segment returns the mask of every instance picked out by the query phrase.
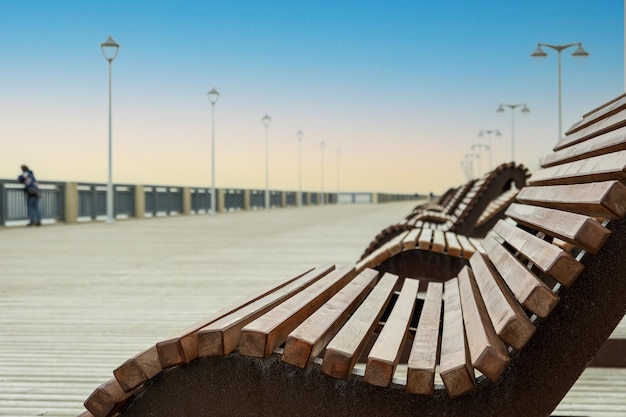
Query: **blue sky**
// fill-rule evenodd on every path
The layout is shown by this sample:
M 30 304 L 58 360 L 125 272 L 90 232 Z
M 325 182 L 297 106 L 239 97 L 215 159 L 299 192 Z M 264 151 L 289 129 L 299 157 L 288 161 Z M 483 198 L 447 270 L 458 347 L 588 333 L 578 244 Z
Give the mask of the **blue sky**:
M 557 139 L 557 56 L 552 50 L 541 65 L 529 57 L 539 42 L 555 44 L 581 42 L 591 56 L 582 64 L 570 56 L 573 49 L 563 52 L 563 128 L 575 123 L 584 112 L 624 92 L 624 6 L 622 1 L 490 1 L 314 1 L 230 1 L 111 1 L 105 2 L 1 0 L 0 35 L 4 42 L 0 70 L 0 138 L 4 142 L 0 156 L 0 178 L 14 178 L 21 163 L 28 163 L 43 180 L 106 182 L 107 170 L 107 65 L 98 47 L 110 34 L 122 46 L 113 66 L 113 176 L 115 182 L 149 184 L 210 185 L 210 106 L 206 94 L 214 86 L 222 93 L 216 107 L 216 182 L 218 187 L 264 188 L 264 132 L 261 119 L 267 112 L 272 118 L 269 133 L 270 188 L 297 189 L 298 161 L 297 130 L 303 130 L 303 188 L 312 191 L 320 190 L 322 174 L 320 140 L 326 143 L 323 175 L 325 190 L 409 192 L 442 191 L 467 180 L 459 163 L 473 144 L 485 142 L 476 136 L 481 129 L 500 129 L 503 135 L 492 142 L 493 165 L 510 160 L 511 114 L 495 114 L 499 103 L 527 103 L 532 112 L 526 116 L 516 115 L 516 159 L 535 170 L 540 157 L 548 153 Z M 485 152 L 480 161 L 482 172 L 489 167 Z

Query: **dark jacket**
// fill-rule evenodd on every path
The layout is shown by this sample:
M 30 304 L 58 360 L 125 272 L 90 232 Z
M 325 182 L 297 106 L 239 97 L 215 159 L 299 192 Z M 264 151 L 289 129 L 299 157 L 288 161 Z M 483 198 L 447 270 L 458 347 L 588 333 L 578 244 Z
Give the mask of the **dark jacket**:
M 26 170 L 22 174 L 18 176 L 17 180 L 24 184 L 24 192 L 28 195 L 39 195 L 41 194 L 38 183 L 35 178 L 33 172 L 30 170 Z

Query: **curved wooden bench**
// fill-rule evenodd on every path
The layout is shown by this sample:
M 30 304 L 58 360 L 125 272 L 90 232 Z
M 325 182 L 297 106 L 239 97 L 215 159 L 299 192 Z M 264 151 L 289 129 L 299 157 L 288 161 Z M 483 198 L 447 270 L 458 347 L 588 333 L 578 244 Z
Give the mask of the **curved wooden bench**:
M 360 259 L 363 260 L 375 251 L 399 235 L 414 229 L 431 229 L 443 232 L 451 232 L 462 235 L 476 237 L 483 237 L 496 221 L 504 216 L 504 211 L 513 200 L 518 190 L 525 185 L 528 171 L 524 166 L 511 163 L 504 163 L 478 180 L 473 180 L 458 188 L 453 196 L 449 200 L 449 204 L 441 211 L 422 210 L 418 207 L 400 223 L 389 226 L 380 232 L 366 248 Z
M 404 249 L 378 265 L 378 269 L 324 266 L 300 274 L 226 309 L 131 358 L 114 371 L 115 378 L 98 387 L 86 401 L 84 416 L 198 416 L 225 415 L 289 416 L 300 415 L 345 416 L 377 416 L 452 415 L 475 416 L 493 415 L 546 416 L 555 408 L 626 313 L 626 133 L 601 152 L 596 145 L 614 132 L 608 126 L 621 126 L 622 119 L 610 118 L 602 107 L 585 117 L 584 136 L 574 142 L 595 148 L 590 158 L 583 151 L 570 153 L 568 162 L 553 165 L 534 174 L 519 196 L 469 259 L 455 258 L 463 264 L 455 275 L 422 278 L 420 262 L 410 263 L 411 257 L 433 252 L 419 249 L 419 235 L 413 249 Z M 406 381 L 394 379 L 399 363 L 406 363 Z M 419 293 L 420 280 L 428 282 L 426 293 Z M 444 385 L 437 384 L 436 373 Z

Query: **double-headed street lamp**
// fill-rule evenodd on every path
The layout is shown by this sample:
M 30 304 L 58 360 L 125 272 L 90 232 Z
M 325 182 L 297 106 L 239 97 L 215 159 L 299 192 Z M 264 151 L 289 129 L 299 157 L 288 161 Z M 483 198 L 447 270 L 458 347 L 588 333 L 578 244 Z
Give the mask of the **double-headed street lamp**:
M 558 114 L 559 120 L 558 129 L 558 139 L 560 139 L 562 135 L 562 103 L 561 58 L 561 53 L 562 51 L 571 47 L 577 46 L 576 50 L 572 54 L 573 57 L 584 58 L 588 57 L 589 53 L 582 47 L 582 42 L 574 43 L 562 45 L 555 45 L 543 43 L 538 43 L 537 49 L 531 54 L 531 57 L 538 58 L 546 58 L 548 54 L 541 47 L 546 47 L 557 51 L 558 57 Z
M 211 148 L 211 168 L 212 166 L 211 175 L 211 205 L 210 212 L 213 216 L 216 212 L 216 204 L 215 181 L 215 105 L 218 100 L 220 95 L 218 91 L 213 87 L 208 93 L 209 100 L 212 106 L 212 125 Z
M 321 156 L 321 205 L 325 205 L 324 186 L 324 154 L 325 142 L 321 140 L 320 144 Z
M 521 106 L 521 113 L 526 114 L 531 112 L 525 103 L 515 104 L 508 104 L 502 103 L 496 111 L 498 113 L 505 113 L 505 107 L 511 108 L 512 117 L 511 140 L 511 146 L 512 152 L 511 161 L 515 162 L 515 109 Z
M 485 144 L 475 144 L 471 146 L 471 150 L 479 149 L 478 150 L 478 152 L 474 155 L 476 155 L 479 163 L 478 164 L 478 175 L 480 176 L 482 173 L 481 159 L 480 152 L 481 154 L 481 149 L 484 149 L 489 150 L 490 149 L 489 145 Z
M 495 129 L 491 130 L 481 130 L 478 135 L 478 136 L 482 138 L 486 135 L 488 138 L 488 142 L 487 147 L 489 150 L 489 167 L 490 171 L 493 169 L 492 164 L 492 150 L 491 135 L 494 134 L 498 137 L 502 135 L 501 134 L 499 130 Z
M 114 223 L 113 196 L 112 171 L 112 62 L 117 56 L 119 51 L 120 45 L 114 41 L 112 37 L 110 36 L 100 45 L 103 56 L 109 63 L 109 132 L 108 141 L 108 172 L 107 195 L 107 214 L 106 223 Z
M 267 114 L 261 119 L 265 127 L 265 210 L 269 210 L 270 205 L 269 186 L 269 176 L 268 153 L 268 129 L 271 119 Z
M 302 206 L 302 147 L 301 149 L 302 143 L 303 133 L 300 129 L 296 134 L 298 141 L 299 145 L 298 149 L 299 171 L 299 177 L 298 206 Z

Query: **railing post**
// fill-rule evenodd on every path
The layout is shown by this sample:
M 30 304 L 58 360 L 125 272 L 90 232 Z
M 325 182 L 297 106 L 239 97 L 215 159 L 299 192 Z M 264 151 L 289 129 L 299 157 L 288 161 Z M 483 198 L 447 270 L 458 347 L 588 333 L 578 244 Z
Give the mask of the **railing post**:
M 223 189 L 217 189 L 216 192 L 216 200 L 217 198 L 216 205 L 216 210 L 221 213 L 225 212 L 225 190 Z
M 182 187 L 181 191 L 182 193 L 182 214 L 186 215 L 190 215 L 191 213 L 191 191 L 190 187 Z
M 78 184 L 75 182 L 66 182 L 64 185 L 64 219 L 65 223 L 70 224 L 77 223 L 79 215 L 79 201 Z
M 143 185 L 135 185 L 135 211 L 134 216 L 137 218 L 145 218 L 145 191 Z
M 246 190 L 248 189 L 244 190 L 243 189 L 244 197 L 244 205 L 243 210 L 247 210 L 248 212 L 251 208 L 250 197 L 250 190 Z

